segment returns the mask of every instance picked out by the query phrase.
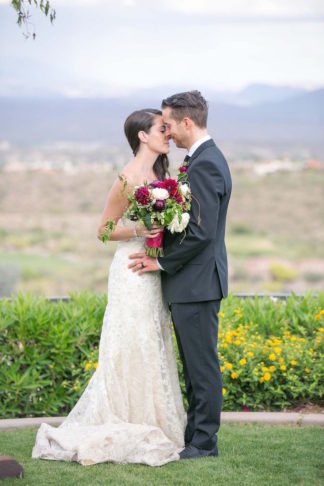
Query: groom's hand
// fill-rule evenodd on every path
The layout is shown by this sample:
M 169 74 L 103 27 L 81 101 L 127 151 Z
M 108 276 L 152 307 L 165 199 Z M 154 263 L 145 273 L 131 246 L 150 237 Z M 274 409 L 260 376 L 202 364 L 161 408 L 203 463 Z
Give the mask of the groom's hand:
M 134 253 L 129 256 L 129 259 L 134 260 L 133 262 L 128 265 L 128 268 L 132 269 L 133 272 L 138 272 L 139 275 L 149 272 L 160 270 L 158 266 L 155 258 L 152 258 L 148 256 L 144 253 Z

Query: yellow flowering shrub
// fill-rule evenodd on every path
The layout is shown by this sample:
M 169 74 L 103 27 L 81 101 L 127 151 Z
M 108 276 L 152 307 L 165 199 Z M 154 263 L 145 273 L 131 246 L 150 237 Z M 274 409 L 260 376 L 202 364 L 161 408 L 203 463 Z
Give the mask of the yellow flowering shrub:
M 219 333 L 218 348 L 223 384 L 227 392 L 223 399 L 223 410 L 240 410 L 244 407 L 253 410 L 271 409 L 273 410 L 296 406 L 301 400 L 308 400 L 320 404 L 324 404 L 324 340 L 323 336 L 324 324 L 324 292 L 316 297 L 309 293 L 303 299 L 293 295 L 287 299 L 274 302 L 271 298 L 237 299 L 230 295 L 222 304 L 219 316 Z

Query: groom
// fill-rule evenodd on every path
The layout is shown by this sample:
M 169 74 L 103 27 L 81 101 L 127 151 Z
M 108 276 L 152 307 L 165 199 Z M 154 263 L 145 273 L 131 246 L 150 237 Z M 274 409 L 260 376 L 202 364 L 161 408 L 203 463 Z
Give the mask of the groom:
M 206 128 L 208 111 L 207 103 L 198 90 L 173 95 L 162 101 L 163 115 L 167 136 L 173 139 L 177 147 L 187 149 L 187 174 L 193 198 L 189 224 L 186 230 L 186 235 L 182 242 L 183 234 L 173 234 L 166 232 L 164 239 L 164 256 L 154 259 L 142 254 L 130 255 L 134 261 L 129 267 L 141 274 L 161 269 L 163 294 L 170 306 L 180 355 L 182 361 L 188 402 L 187 423 L 185 434 L 185 448 L 180 454 L 180 459 L 187 459 L 218 455 L 217 440 L 217 433 L 219 429 L 222 398 L 222 381 L 217 351 L 218 321 L 221 299 L 227 297 L 228 287 L 227 254 L 224 240 L 226 216 L 232 188 L 230 172 L 226 160 L 209 135 Z

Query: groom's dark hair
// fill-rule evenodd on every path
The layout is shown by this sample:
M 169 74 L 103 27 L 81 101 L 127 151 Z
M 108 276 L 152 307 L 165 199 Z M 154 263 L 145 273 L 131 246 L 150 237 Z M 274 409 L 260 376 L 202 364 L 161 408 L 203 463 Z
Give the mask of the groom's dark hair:
M 197 90 L 175 94 L 167 98 L 162 101 L 162 108 L 170 107 L 172 111 L 172 116 L 178 123 L 185 117 L 190 118 L 198 127 L 202 128 L 206 128 L 207 124 L 208 109 L 208 105 L 205 99 L 198 90 Z

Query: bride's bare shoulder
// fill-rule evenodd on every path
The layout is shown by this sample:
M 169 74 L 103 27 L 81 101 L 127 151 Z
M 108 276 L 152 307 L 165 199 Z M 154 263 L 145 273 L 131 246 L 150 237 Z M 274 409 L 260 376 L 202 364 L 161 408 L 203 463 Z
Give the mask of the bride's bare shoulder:
M 138 175 L 132 163 L 132 161 L 130 161 L 127 165 L 123 167 L 118 176 L 119 181 L 122 182 L 127 185 L 133 187 L 138 184 Z
M 132 194 L 134 188 L 138 182 L 136 173 L 131 165 L 132 164 L 128 164 L 118 172 L 116 177 L 112 185 L 111 190 L 111 194 L 119 199 L 127 199 L 127 196 Z

